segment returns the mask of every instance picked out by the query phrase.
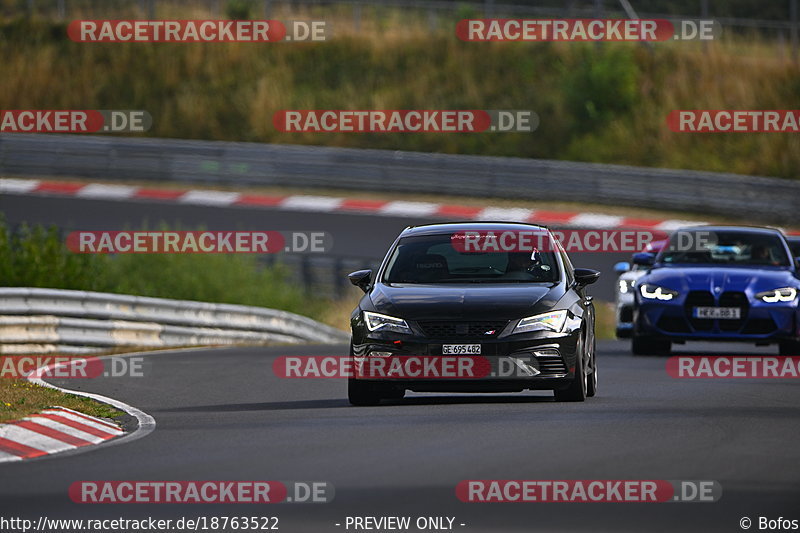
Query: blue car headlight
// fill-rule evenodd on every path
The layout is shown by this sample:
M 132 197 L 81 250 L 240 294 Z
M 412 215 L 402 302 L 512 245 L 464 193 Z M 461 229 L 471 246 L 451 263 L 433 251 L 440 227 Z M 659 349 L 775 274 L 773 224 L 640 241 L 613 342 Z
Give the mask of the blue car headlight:
M 758 299 L 766 303 L 789 302 L 793 301 L 797 295 L 797 289 L 790 287 L 786 287 L 758 293 L 754 296 Z
M 514 329 L 513 333 L 531 332 L 540 331 L 546 331 L 561 332 L 567 319 L 567 310 L 560 310 L 528 317 L 521 319 Z
M 380 330 L 411 334 L 412 332 L 405 320 L 399 318 L 368 311 L 364 311 L 364 320 L 369 331 L 373 331 Z
M 657 300 L 668 301 L 679 295 L 678 291 L 646 283 L 639 286 L 640 293 L 643 298 L 650 300 Z

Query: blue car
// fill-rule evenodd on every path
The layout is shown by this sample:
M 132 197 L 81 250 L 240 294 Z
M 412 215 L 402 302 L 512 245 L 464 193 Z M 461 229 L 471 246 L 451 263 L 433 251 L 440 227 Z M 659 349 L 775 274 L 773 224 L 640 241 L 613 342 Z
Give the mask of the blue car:
M 742 341 L 759 345 L 778 344 L 780 355 L 800 355 L 800 313 L 798 309 L 798 292 L 800 288 L 800 258 L 793 257 L 785 236 L 777 229 L 733 226 L 698 226 L 677 230 L 670 238 L 669 243 L 657 254 L 642 253 L 634 255 L 634 263 L 648 267 L 647 273 L 636 281 L 635 291 L 632 351 L 635 355 L 668 354 L 673 344 L 691 340 L 706 341 Z

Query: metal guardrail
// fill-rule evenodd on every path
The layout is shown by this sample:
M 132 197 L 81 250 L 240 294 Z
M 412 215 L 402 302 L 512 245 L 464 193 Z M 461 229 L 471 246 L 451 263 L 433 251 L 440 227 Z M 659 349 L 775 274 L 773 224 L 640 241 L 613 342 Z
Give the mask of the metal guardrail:
M 65 353 L 84 353 L 115 347 L 166 347 L 249 343 L 346 343 L 349 337 L 346 333 L 303 316 L 277 310 L 248 306 L 197 302 L 80 291 L 33 288 L 0 288 L 0 354 Z
M 747 213 L 748 219 L 781 224 L 797 224 L 800 220 L 797 203 L 800 196 L 800 181 L 722 173 L 569 162 L 552 160 L 425 153 L 400 151 L 209 141 L 98 136 L 22 134 L 1 134 L 0 139 L 0 173 L 8 175 L 81 177 L 102 180 L 164 181 L 237 187 L 254 186 L 285 186 L 522 199 L 537 201 L 573 201 L 730 215 Z

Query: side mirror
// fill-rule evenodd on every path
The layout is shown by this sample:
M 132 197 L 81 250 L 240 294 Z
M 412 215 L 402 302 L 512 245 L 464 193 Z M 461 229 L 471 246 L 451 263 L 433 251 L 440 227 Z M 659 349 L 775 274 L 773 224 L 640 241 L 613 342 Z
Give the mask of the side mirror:
M 795 258 L 795 262 L 798 269 L 800 270 L 800 256 L 796 257 Z
M 656 255 L 652 253 L 642 252 L 633 255 L 633 263 L 637 265 L 648 266 L 652 266 L 655 262 Z
M 373 273 L 371 269 L 364 269 L 366 270 L 361 270 L 348 274 L 348 278 L 351 283 L 361 289 L 366 293 L 367 292 L 371 282 L 372 274 Z
M 585 268 L 575 268 L 574 271 L 575 280 L 577 284 L 583 286 L 591 284 L 597 281 L 600 276 L 600 272 L 596 270 Z
M 630 271 L 631 267 L 631 265 L 627 262 L 619 262 L 615 264 L 613 268 L 616 273 L 622 273 Z

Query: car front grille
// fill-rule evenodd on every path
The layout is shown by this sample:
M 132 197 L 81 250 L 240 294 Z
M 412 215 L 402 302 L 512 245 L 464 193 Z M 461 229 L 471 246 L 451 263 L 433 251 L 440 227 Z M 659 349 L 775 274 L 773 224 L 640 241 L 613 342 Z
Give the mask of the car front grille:
M 724 307 L 740 307 L 740 319 L 736 320 L 719 320 L 719 327 L 721 331 L 739 331 L 742 327 L 747 318 L 749 307 L 748 299 L 745 293 L 741 292 L 732 292 L 728 291 L 723 293 L 720 297 L 719 302 L 719 306 Z
M 688 294 L 684 305 L 685 319 L 694 331 L 701 332 L 716 330 L 720 332 L 751 334 L 764 334 L 772 332 L 776 326 L 771 319 L 760 319 L 748 321 L 749 303 L 747 296 L 744 292 L 736 291 L 727 291 L 721 294 L 717 300 L 711 292 L 705 291 L 693 291 Z M 699 319 L 693 317 L 693 307 L 740 307 L 740 319 Z M 680 333 L 685 332 L 679 327 L 680 319 L 673 317 L 662 317 L 659 322 L 659 327 L 669 332 Z
M 694 307 L 712 307 L 716 304 L 715 299 L 711 292 L 705 291 L 690 291 L 686 298 L 684 306 L 686 317 L 694 330 L 701 331 L 709 331 L 713 329 L 714 319 L 698 319 L 693 317 L 693 311 Z
M 434 338 L 493 338 L 498 336 L 506 326 L 509 321 L 419 321 L 418 323 L 426 336 Z

